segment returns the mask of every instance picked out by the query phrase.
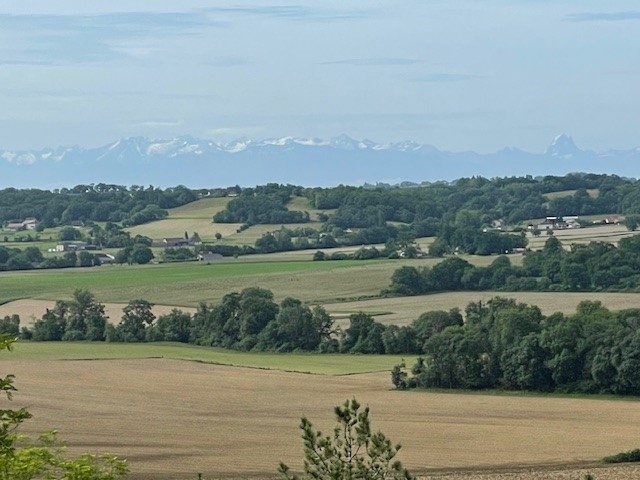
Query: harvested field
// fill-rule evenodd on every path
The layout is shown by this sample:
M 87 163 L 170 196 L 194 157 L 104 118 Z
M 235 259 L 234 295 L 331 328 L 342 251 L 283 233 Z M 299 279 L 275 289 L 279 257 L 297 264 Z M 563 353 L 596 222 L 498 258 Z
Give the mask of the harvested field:
M 436 310 L 443 310 L 447 311 L 453 308 L 458 308 L 463 312 L 468 303 L 480 301 L 485 302 L 497 296 L 515 299 L 520 302 L 538 306 L 545 315 L 560 312 L 567 314 L 575 313 L 577 305 L 583 300 L 601 301 L 604 306 L 611 310 L 619 310 L 629 308 L 640 308 L 640 293 L 590 292 L 498 292 L 484 291 L 482 292 L 451 292 L 409 297 L 402 297 L 380 298 L 348 302 L 330 303 L 323 304 L 324 308 L 335 317 L 345 317 L 353 313 L 363 312 L 373 315 L 377 321 L 386 324 L 407 325 L 420 316 L 424 312 Z
M 565 248 L 569 248 L 573 244 L 586 244 L 592 242 L 603 242 L 617 244 L 620 239 L 638 234 L 630 231 L 623 225 L 600 225 L 586 228 L 555 230 L 553 232 L 555 237 L 560 240 Z M 534 250 L 542 249 L 548 237 L 544 231 L 540 236 L 536 237 L 527 232 L 528 247 Z
M 55 427 L 74 453 L 107 451 L 129 458 L 134 479 L 194 478 L 199 471 L 207 478 L 241 477 L 252 478 L 274 477 L 279 459 L 296 469 L 301 468 L 302 446 L 297 426 L 301 415 L 307 416 L 325 433 L 333 427 L 332 407 L 354 396 L 371 407 L 373 426 L 404 445 L 399 457 L 413 472 L 435 478 L 581 478 L 576 471 L 555 476 L 551 467 L 564 465 L 593 467 L 589 463 L 603 456 L 637 446 L 637 425 L 640 420 L 640 409 L 636 400 L 592 399 L 391 391 L 388 372 L 345 376 L 326 376 L 221 366 L 165 359 L 73 361 L 47 361 L 12 360 L 9 354 L 2 359 L 3 371 L 15 373 L 19 390 L 13 399 L 16 406 L 26 405 L 34 415 L 25 430 L 32 434 Z M 597 478 L 638 478 L 632 476 L 603 476 L 600 472 L 619 472 L 613 469 L 597 471 Z M 546 476 L 519 471 L 522 467 L 544 470 Z M 496 477 L 479 475 L 498 471 L 504 475 Z

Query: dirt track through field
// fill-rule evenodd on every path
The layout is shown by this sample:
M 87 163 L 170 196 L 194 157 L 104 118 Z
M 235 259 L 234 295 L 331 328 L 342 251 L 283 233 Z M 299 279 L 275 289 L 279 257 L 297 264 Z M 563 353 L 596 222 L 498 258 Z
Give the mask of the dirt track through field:
M 129 458 L 134 479 L 194 478 L 199 471 L 207 478 L 238 477 L 273 477 L 280 459 L 299 470 L 303 451 L 297 426 L 301 415 L 306 415 L 326 434 L 333 428 L 332 407 L 354 396 L 371 407 L 374 428 L 383 430 L 393 441 L 404 444 L 399 458 L 414 472 L 427 473 L 429 469 L 479 469 L 484 472 L 524 465 L 560 465 L 593 461 L 606 455 L 637 447 L 640 409 L 637 401 L 401 392 L 391 390 L 389 373 L 382 373 L 333 377 L 212 365 L 164 359 L 97 361 L 15 361 L 3 356 L 0 374 L 15 373 L 19 390 L 13 399 L 15 407 L 26 405 L 35 416 L 26 429 L 30 434 L 56 428 L 73 451 L 110 452 Z

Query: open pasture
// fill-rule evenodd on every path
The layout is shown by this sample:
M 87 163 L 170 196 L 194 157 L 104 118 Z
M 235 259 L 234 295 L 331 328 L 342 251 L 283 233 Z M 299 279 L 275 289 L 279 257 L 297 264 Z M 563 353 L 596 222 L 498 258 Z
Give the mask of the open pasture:
M 197 231 L 203 241 L 215 242 L 215 233 L 223 234 L 223 238 L 236 233 L 241 224 L 214 224 L 212 220 L 213 215 L 223 210 L 231 199 L 227 197 L 220 198 L 204 198 L 180 207 L 169 209 L 167 218 L 146 224 L 136 226 L 126 229 L 132 236 L 140 235 L 155 239 L 167 237 L 183 237 L 185 230 L 190 235 Z
M 316 209 L 311 206 L 308 198 L 304 197 L 293 197 L 289 203 L 288 202 L 287 208 L 292 211 L 300 211 L 309 213 L 310 221 L 318 221 L 318 217 L 321 213 L 326 215 L 330 215 L 336 211 L 335 209 Z
M 146 224 L 140 225 L 126 229 L 134 236 L 141 235 L 156 239 L 167 237 L 183 237 L 185 230 L 190 235 L 197 231 L 203 241 L 209 243 L 216 242 L 215 234 L 219 232 L 222 236 L 221 243 L 232 245 L 254 245 L 256 240 L 266 233 L 279 229 L 282 225 L 254 225 L 240 232 L 241 223 L 213 223 L 212 219 L 215 214 L 225 209 L 227 205 L 233 198 L 229 197 L 220 198 L 204 198 L 180 207 L 169 209 L 167 218 Z M 286 224 L 287 228 L 305 227 L 319 229 L 321 225 L 317 220 L 318 215 L 322 210 L 309 209 L 308 199 L 301 197 L 294 197 L 288 206 L 290 210 L 306 211 L 310 214 L 311 222 L 302 224 Z
M 254 286 L 272 289 L 278 301 L 290 296 L 313 304 L 376 296 L 383 289 L 389 286 L 393 272 L 402 265 L 431 266 L 442 259 L 388 260 L 384 259 L 363 261 L 351 260 L 318 262 L 306 261 L 252 262 L 248 257 L 242 261 L 231 259 L 214 264 L 190 263 L 138 266 L 106 265 L 98 268 L 11 272 L 3 272 L 0 276 L 0 303 L 27 298 L 51 300 L 69 299 L 76 288 L 86 288 L 95 294 L 97 300 L 104 303 L 126 303 L 132 299 L 143 298 L 155 304 L 194 307 L 201 302 L 218 302 L 225 294 Z M 494 257 L 467 257 L 474 263 L 485 265 L 492 261 Z
M 248 245 L 253 246 L 257 240 L 265 234 L 277 231 L 283 227 L 292 230 L 298 228 L 311 228 L 319 231 L 323 223 L 317 222 L 307 222 L 308 223 L 280 224 L 262 224 L 254 225 L 242 231 L 233 234 L 225 239 L 223 238 L 224 243 L 236 245 Z M 223 225 L 225 224 L 214 224 L 214 226 Z
M 9 353 L 2 361 L 3 370 L 16 374 L 18 391 L 14 397 L 15 406 L 27 406 L 35 416 L 21 431 L 32 434 L 55 428 L 67 443 L 71 453 L 107 451 L 128 458 L 134 479 L 193 479 L 199 471 L 207 478 L 273 478 L 280 460 L 297 470 L 301 469 L 302 447 L 298 427 L 300 416 L 307 416 L 322 431 L 328 434 L 333 426 L 332 407 L 352 397 L 371 407 L 373 426 L 403 445 L 399 458 L 414 473 L 440 475 L 453 469 L 486 473 L 511 469 L 572 465 L 584 465 L 608 454 L 637 447 L 637 425 L 640 420 L 638 401 L 586 398 L 392 391 L 388 372 L 358 374 L 345 376 L 317 375 L 189 362 L 164 358 L 104 360 L 26 360 Z M 549 477 L 524 475 L 501 478 L 583 478 L 577 476 Z
M 204 347 L 179 343 L 136 343 L 72 342 L 20 342 L 10 356 L 4 356 L 2 360 L 89 360 L 162 358 L 177 360 L 185 360 L 222 365 L 325 375 L 345 375 L 389 371 L 404 358 L 410 363 L 414 362 L 415 358 L 397 355 L 356 355 L 297 353 L 282 354 L 263 352 L 243 352 L 218 348 Z

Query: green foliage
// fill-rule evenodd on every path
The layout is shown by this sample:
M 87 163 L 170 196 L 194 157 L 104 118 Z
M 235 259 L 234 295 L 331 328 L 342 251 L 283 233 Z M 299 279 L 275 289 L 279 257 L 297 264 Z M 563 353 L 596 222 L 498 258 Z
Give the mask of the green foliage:
M 484 304 L 480 302 L 469 304 L 466 309 L 466 322 L 453 323 L 444 312 L 431 312 L 424 314 L 412 324 L 424 355 L 412 369 L 413 377 L 405 376 L 399 367 L 392 372 L 392 381 L 397 388 L 424 387 L 473 389 L 484 388 L 500 388 L 510 390 L 629 394 L 640 395 L 640 332 L 637 328 L 638 312 L 632 311 L 613 313 L 602 307 L 599 302 L 582 301 L 574 315 L 567 317 L 557 313 L 545 318 L 537 307 L 519 303 L 509 299 L 497 297 Z
M 228 203 L 226 209 L 212 216 L 215 223 L 242 223 L 250 225 L 257 224 L 280 224 L 309 222 L 309 215 L 298 211 L 289 211 L 286 206 L 294 193 L 299 192 L 300 188 L 289 185 L 270 184 L 253 188 L 243 189 L 240 195 Z
M 43 317 L 34 323 L 32 339 L 36 341 L 50 341 L 65 340 L 76 341 L 80 340 L 101 341 L 105 339 L 105 330 L 107 319 L 103 305 L 97 302 L 93 294 L 85 289 L 76 289 L 73 294 L 73 299 L 69 301 L 57 301 L 53 309 L 47 309 Z
M 109 340 L 113 341 L 134 342 L 144 342 L 147 338 L 146 329 L 150 327 L 156 318 L 152 311 L 153 304 L 143 299 L 130 300 L 123 310 L 123 315 L 120 322 L 114 329 L 110 331 Z
M 600 242 L 592 242 L 587 245 L 573 245 L 568 252 L 556 237 L 549 237 L 542 251 L 525 253 L 522 267 L 512 266 L 507 256 L 498 256 L 489 267 L 476 267 L 456 256 L 448 258 L 431 268 L 401 267 L 393 273 L 390 286 L 381 293 L 395 295 L 417 295 L 437 291 L 477 290 L 532 291 L 632 291 L 640 288 L 640 277 L 637 273 L 640 269 L 640 235 L 622 239 L 617 246 Z
M 360 404 L 354 399 L 334 408 L 337 423 L 332 436 L 323 436 L 308 419 L 303 417 L 300 425 L 304 446 L 304 476 L 294 475 L 288 466 L 281 462 L 278 470 L 281 477 L 286 480 L 382 480 L 386 479 L 403 480 L 412 480 L 412 476 L 402 465 L 400 461 L 394 460 L 401 447 L 393 444 L 382 432 L 372 432 L 368 407 L 361 410 Z
M 75 458 L 67 458 L 64 446 L 58 440 L 55 432 L 43 434 L 35 442 L 16 433 L 17 427 L 32 417 L 26 408 L 18 409 L 0 409 L 0 480 L 26 480 L 37 479 L 60 480 L 115 480 L 124 476 L 128 471 L 126 462 L 111 455 L 96 455 L 84 454 Z M 5 393 L 9 401 L 16 390 L 14 384 L 14 376 L 9 374 L 0 379 L 0 391 Z M 0 351 L 5 349 L 10 350 L 16 339 L 6 334 L 0 333 Z
M 601 462 L 609 464 L 615 463 L 619 463 L 640 462 L 640 449 L 636 449 L 624 452 L 602 458 Z

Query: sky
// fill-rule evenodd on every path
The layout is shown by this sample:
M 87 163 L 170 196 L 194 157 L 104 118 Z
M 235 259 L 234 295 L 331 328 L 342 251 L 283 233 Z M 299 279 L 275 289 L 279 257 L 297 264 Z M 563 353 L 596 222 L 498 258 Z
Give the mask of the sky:
M 558 133 L 570 134 L 580 148 L 597 151 L 639 147 L 640 77 L 640 5 L 637 0 L 392 0 L 316 0 L 293 3 L 286 0 L 267 1 L 127 0 L 3 0 L 0 4 L 0 148 L 18 150 L 70 145 L 98 147 L 122 137 L 139 136 L 163 139 L 186 134 L 225 143 L 244 136 L 256 140 L 287 136 L 327 138 L 343 134 L 380 143 L 410 140 L 453 151 L 493 152 L 508 146 L 541 153 Z

